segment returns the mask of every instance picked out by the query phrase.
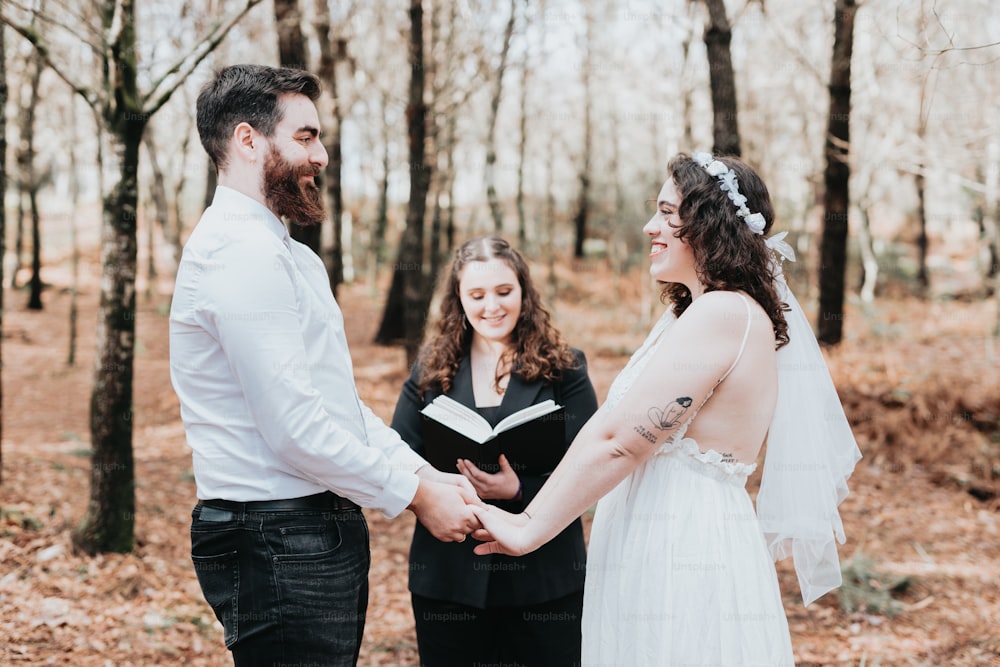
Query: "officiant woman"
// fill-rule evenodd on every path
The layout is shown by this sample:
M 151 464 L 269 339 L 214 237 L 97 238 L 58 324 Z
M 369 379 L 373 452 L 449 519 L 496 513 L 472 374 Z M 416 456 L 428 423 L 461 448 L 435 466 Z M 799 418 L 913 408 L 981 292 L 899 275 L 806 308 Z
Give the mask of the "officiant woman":
M 432 331 L 402 389 L 391 424 L 418 454 L 425 451 L 420 410 L 442 393 L 475 410 L 492 425 L 510 414 L 547 398 L 565 407 L 563 440 L 533 443 L 538 447 L 555 447 L 563 453 L 598 406 L 583 352 L 569 346 L 552 322 L 531 279 L 525 258 L 505 240 L 494 236 L 469 240 L 458 248 L 440 289 L 440 311 Z M 553 667 L 580 665 L 580 624 L 585 571 L 585 541 L 579 517 L 549 543 L 522 559 L 498 554 L 485 559 L 473 553 L 474 540 L 443 544 L 417 522 L 410 550 L 409 581 L 421 665 L 427 667 L 502 664 Z M 482 500 L 517 514 L 531 501 L 548 476 L 520 474 L 502 454 L 491 471 L 483 470 L 466 460 L 456 460 L 456 469 L 470 480 Z

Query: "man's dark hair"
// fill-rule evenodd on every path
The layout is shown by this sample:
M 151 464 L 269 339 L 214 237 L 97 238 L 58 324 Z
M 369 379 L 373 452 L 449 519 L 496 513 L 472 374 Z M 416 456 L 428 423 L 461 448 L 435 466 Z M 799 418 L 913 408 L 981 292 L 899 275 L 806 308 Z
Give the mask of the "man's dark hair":
M 266 137 L 270 137 L 282 116 L 282 110 L 279 105 L 279 97 L 284 94 L 302 94 L 315 102 L 320 94 L 319 80 L 312 74 L 303 70 L 246 64 L 226 67 L 218 71 L 215 77 L 202 88 L 197 100 L 197 126 L 202 145 L 219 171 L 227 165 L 226 148 L 234 129 L 240 122 L 246 122 Z

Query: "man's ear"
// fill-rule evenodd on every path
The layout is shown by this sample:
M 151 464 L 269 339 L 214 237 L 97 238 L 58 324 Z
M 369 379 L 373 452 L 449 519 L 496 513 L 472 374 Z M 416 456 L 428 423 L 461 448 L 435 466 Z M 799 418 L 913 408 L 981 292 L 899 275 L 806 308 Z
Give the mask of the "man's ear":
M 253 127 L 247 122 L 240 122 L 234 129 L 232 137 L 236 153 L 246 162 L 251 164 L 256 161 L 256 149 L 260 147 L 259 144 L 261 137 Z

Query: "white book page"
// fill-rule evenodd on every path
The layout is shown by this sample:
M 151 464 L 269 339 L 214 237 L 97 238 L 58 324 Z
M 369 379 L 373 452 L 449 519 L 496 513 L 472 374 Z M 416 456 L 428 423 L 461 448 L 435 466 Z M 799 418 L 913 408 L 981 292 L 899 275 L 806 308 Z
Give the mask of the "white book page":
M 490 438 L 492 430 L 488 422 L 477 413 L 458 402 L 444 395 L 440 395 L 420 412 L 427 416 L 434 419 L 473 440 L 481 443 Z
M 493 429 L 493 433 L 499 433 L 542 416 L 558 410 L 561 406 L 557 404 L 551 399 L 530 406 L 512 414 L 503 419 Z
M 561 407 L 551 399 L 532 405 L 504 418 L 492 429 L 487 421 L 474 410 L 445 395 L 439 395 L 421 411 L 424 415 L 437 421 L 481 444 L 491 439 L 499 433 L 555 411 Z

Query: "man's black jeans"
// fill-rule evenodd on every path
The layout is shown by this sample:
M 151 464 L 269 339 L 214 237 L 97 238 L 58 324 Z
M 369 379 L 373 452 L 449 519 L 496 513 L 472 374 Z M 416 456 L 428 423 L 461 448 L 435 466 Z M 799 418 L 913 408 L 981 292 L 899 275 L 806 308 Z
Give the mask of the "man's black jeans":
M 277 667 L 283 665 L 302 667 L 337 667 L 357 664 L 367 605 L 370 557 L 368 527 L 359 509 L 234 512 L 198 503 L 192 513 L 191 537 L 193 565 L 204 595 L 223 627 L 225 645 L 232 651 L 235 667 Z

